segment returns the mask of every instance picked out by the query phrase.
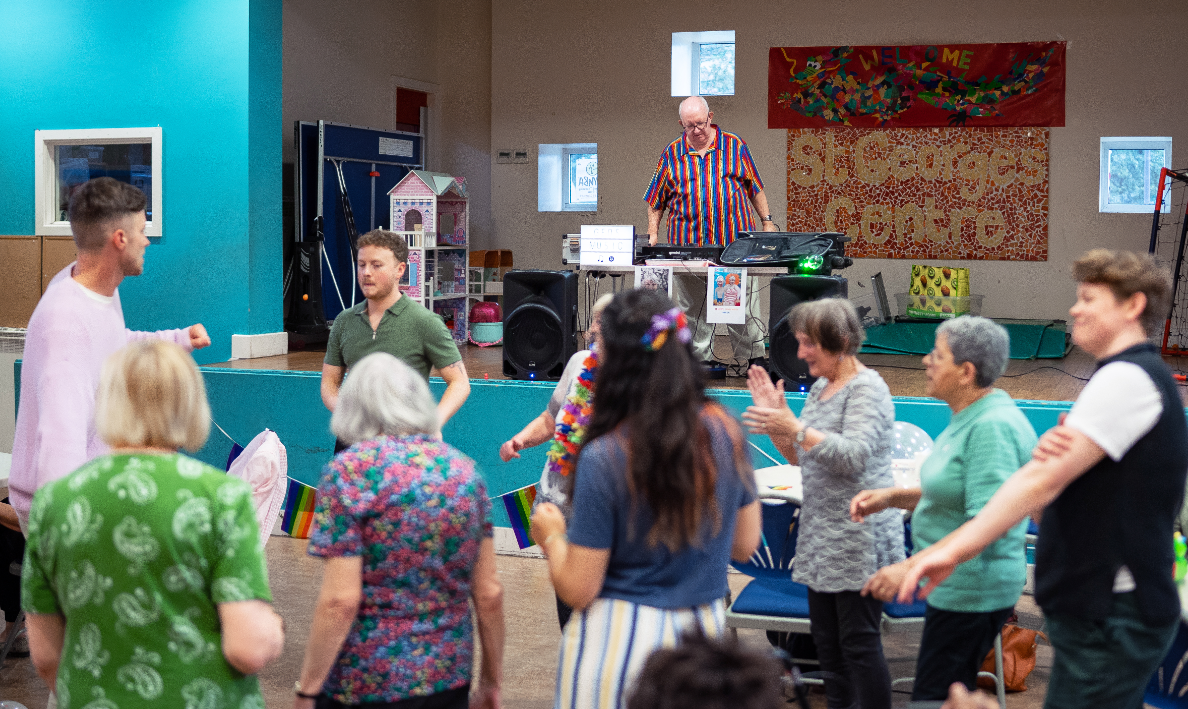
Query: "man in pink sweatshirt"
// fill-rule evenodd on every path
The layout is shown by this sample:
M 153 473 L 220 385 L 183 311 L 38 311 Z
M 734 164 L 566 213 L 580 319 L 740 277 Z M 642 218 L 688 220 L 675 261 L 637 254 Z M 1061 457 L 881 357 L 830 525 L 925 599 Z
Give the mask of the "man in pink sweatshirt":
M 28 324 L 22 365 L 20 397 L 9 482 L 10 499 L 24 531 L 34 493 L 43 485 L 63 477 L 108 449 L 95 432 L 94 405 L 102 365 L 109 356 L 133 339 L 158 338 L 174 342 L 189 350 L 209 346 L 210 339 L 201 323 L 184 329 L 137 333 L 126 329 L 117 287 L 125 277 L 143 273 L 145 248 L 150 244 L 145 234 L 147 199 L 141 190 L 106 176 L 82 184 L 69 201 L 69 217 L 78 254 L 76 261 L 56 275 L 41 298 Z

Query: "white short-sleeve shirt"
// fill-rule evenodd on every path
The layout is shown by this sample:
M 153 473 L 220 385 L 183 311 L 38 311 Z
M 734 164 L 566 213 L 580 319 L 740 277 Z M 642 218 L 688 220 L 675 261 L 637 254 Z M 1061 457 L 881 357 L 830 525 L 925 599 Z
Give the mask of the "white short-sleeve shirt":
M 1162 396 L 1145 370 L 1134 363 L 1118 361 L 1107 364 L 1094 374 L 1074 404 L 1063 425 L 1079 431 L 1103 449 L 1110 460 L 1118 461 L 1144 436 L 1151 431 L 1161 416 L 1163 407 Z M 1116 594 L 1135 590 L 1135 582 L 1129 569 L 1123 565 L 1116 575 L 1113 590 Z

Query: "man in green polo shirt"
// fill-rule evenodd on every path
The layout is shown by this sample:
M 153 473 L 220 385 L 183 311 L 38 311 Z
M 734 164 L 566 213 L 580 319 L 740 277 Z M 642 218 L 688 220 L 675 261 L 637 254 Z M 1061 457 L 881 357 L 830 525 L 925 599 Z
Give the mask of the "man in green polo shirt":
M 377 229 L 358 237 L 357 278 L 366 301 L 340 313 L 333 323 L 322 370 L 321 395 L 325 406 L 333 413 L 345 374 L 357 362 L 372 352 L 386 352 L 402 360 L 428 380 L 431 368 L 435 368 L 448 385 L 436 409 L 442 425 L 462 406 L 470 392 L 469 379 L 458 349 L 441 318 L 401 293 L 398 285 L 407 268 L 408 246 L 402 237 L 393 232 Z

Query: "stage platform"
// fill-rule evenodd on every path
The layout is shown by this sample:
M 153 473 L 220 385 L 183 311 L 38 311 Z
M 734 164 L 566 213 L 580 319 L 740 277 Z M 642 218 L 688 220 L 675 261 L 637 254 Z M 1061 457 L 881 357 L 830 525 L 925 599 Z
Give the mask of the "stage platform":
M 1010 334 L 1010 359 L 1061 359 L 1067 355 L 1071 347 L 1065 321 L 1059 320 L 994 319 Z M 932 349 L 937 329 L 944 320 L 930 322 L 894 322 L 867 328 L 866 340 L 861 351 L 865 353 L 905 354 L 924 355 Z

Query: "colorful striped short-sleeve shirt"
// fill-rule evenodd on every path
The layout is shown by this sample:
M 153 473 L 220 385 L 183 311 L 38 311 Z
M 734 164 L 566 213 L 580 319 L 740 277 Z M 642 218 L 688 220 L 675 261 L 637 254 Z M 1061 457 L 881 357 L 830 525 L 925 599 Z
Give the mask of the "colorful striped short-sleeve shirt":
M 669 243 L 680 245 L 725 246 L 735 239 L 739 231 L 756 230 L 756 221 L 746 201 L 763 189 L 763 184 L 745 141 L 737 135 L 715 127 L 717 138 L 702 157 L 692 151 L 683 136 L 670 144 L 663 153 L 644 199 L 653 209 L 669 209 L 667 236 Z

